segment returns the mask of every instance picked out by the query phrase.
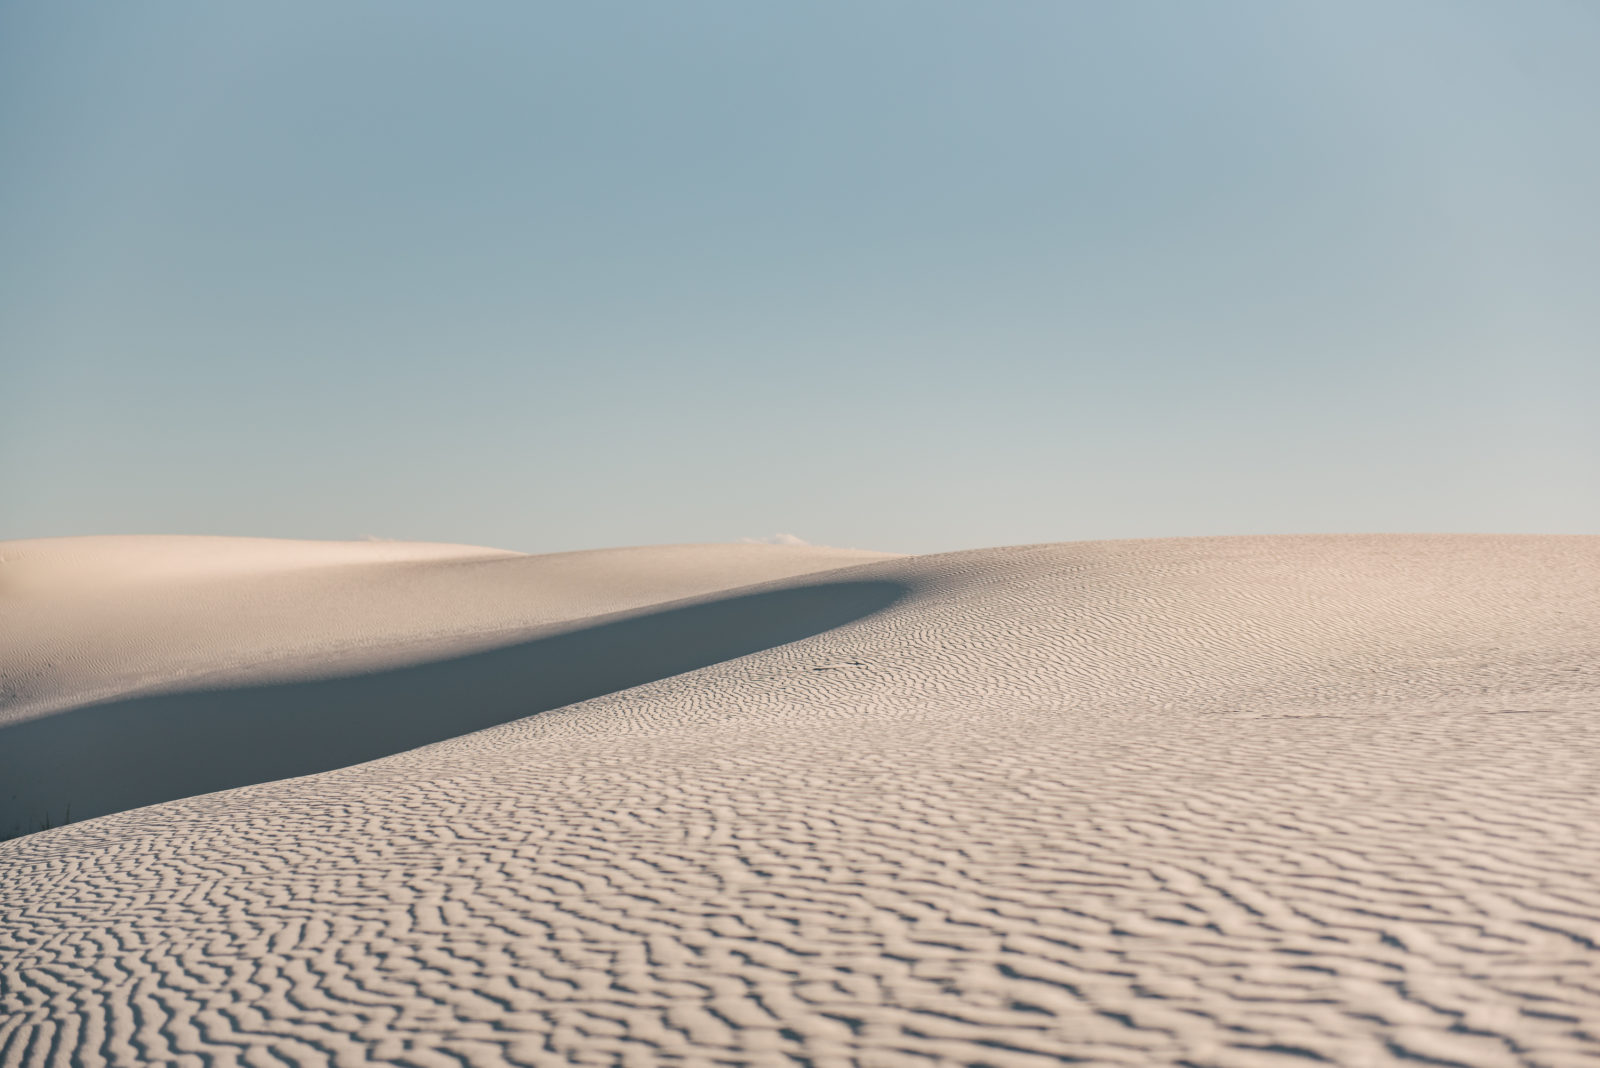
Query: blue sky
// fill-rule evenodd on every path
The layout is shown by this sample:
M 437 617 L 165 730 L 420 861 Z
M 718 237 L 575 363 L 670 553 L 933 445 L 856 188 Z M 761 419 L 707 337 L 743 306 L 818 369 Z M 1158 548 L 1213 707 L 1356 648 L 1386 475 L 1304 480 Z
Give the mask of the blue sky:
M 1600 6 L 1588 2 L 1100 3 L 843 2 L 98 4 L 40 0 L 0 5 L 0 537 L 159 532 L 453 540 L 540 551 L 793 533 L 819 543 L 914 552 L 1085 538 L 1328 531 L 1600 531 Z

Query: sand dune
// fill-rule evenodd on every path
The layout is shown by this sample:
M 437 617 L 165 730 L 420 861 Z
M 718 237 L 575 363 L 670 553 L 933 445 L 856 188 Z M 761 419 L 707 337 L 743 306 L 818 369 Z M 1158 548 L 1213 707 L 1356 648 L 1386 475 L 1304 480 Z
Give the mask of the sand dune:
M 0 843 L 0 1064 L 812 1064 L 1600 1064 L 1600 537 L 1341 536 L 1081 543 L 902 558 L 765 546 L 695 547 L 541 557 L 379 544 L 385 556 L 257 566 L 239 546 L 201 574 L 170 558 L 135 581 L 79 581 L 48 542 L 0 545 L 6 716 L 0 742 L 17 819 L 55 804 L 58 779 L 105 811 L 160 795 L 178 799 Z M 212 763 L 244 786 L 200 796 Z

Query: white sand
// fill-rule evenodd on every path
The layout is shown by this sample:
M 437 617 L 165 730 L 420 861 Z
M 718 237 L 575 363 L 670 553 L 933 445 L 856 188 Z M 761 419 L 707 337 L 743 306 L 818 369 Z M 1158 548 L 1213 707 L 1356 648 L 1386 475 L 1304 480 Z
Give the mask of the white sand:
M 448 739 L 369 763 L 130 810 L 0 843 L 0 1064 L 1061 1064 L 1600 1064 L 1600 537 L 1349 536 L 1088 543 L 901 558 L 768 546 L 690 547 L 525 557 L 457 547 L 137 544 L 97 539 L 0 544 L 0 780 L 19 793 L 5 814 L 24 821 L 72 800 L 75 815 L 287 773 Z

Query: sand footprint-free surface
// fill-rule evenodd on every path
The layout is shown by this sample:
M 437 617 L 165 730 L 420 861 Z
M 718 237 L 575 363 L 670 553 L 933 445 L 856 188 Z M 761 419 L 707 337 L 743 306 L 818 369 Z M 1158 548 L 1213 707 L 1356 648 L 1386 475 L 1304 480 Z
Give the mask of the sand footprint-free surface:
M 531 557 L 462 547 L 202 539 L 69 539 L 0 543 L 0 819 L 14 832 L 75 820 L 0 843 L 0 1064 L 897 1065 L 1600 1065 L 1600 538 L 1544 536 L 1301 536 L 1075 543 L 908 557 L 776 546 L 690 546 Z

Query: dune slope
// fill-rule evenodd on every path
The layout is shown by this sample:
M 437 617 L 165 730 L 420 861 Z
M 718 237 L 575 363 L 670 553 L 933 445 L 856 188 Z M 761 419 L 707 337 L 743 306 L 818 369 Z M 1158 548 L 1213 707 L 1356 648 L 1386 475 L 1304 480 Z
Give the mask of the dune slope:
M 1201 539 L 1038 546 L 889 560 L 764 583 L 759 596 L 844 588 L 896 591 L 822 632 L 365 764 L 137 809 L 0 844 L 0 1062 L 9 1063 L 804 1064 L 1375 1064 L 1600 1064 L 1600 730 L 1600 538 L 1346 536 Z M 743 625 L 715 607 L 751 594 L 701 597 L 703 633 Z

